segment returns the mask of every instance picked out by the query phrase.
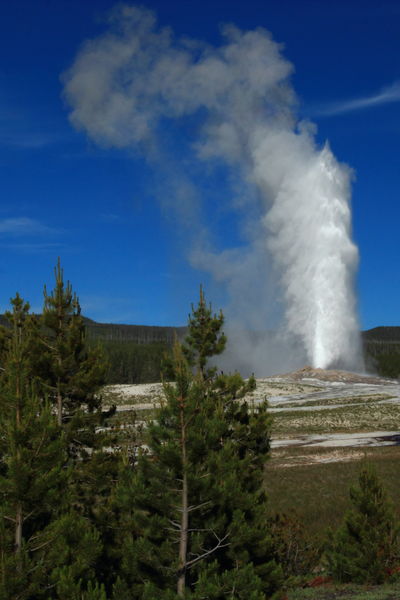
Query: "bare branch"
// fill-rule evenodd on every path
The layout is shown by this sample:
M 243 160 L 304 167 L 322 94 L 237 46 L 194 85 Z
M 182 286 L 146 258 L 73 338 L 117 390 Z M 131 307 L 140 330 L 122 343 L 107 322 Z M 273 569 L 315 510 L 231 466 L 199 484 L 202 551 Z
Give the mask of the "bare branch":
M 211 549 L 198 556 L 191 560 L 186 562 L 184 567 L 185 569 L 189 568 L 201 560 L 205 558 L 220 548 L 226 547 L 230 545 L 229 543 L 224 544 L 223 542 L 229 537 L 229 533 L 227 534 L 222 538 L 220 538 L 213 532 L 218 541 L 218 543 Z
M 205 502 L 200 504 L 195 506 L 196 505 L 190 506 L 188 508 L 188 512 L 194 512 L 192 511 L 197 510 L 211 503 L 211 501 L 207 501 Z
M 191 506 L 186 509 L 188 513 L 201 508 L 205 506 L 206 505 L 211 503 L 211 501 L 207 501 L 205 502 L 200 504 Z M 175 508 L 177 512 L 182 512 L 183 510 L 182 506 L 174 505 L 174 509 Z
M 4 515 L 3 514 L 3 518 L 14 523 L 16 523 L 16 520 L 8 516 Z
M 168 519 L 169 523 L 174 527 L 178 529 L 180 529 L 181 524 L 177 522 L 170 519 Z

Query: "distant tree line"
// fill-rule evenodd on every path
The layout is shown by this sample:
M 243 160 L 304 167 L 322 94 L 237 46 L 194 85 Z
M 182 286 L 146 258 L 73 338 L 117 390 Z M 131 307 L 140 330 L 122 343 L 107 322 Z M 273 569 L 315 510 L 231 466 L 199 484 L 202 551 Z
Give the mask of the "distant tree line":
M 107 365 L 105 376 L 105 380 L 106 384 L 131 384 L 159 382 L 161 378 L 162 363 L 166 354 L 170 353 L 171 347 L 162 342 L 156 343 L 142 344 L 126 341 L 102 341 L 97 342 L 103 350 Z
M 172 346 L 176 337 L 182 341 L 185 336 L 187 331 L 186 327 L 151 326 L 143 325 L 133 325 L 115 324 L 99 323 L 86 318 L 84 320 L 87 332 L 87 336 L 89 340 L 115 341 L 120 342 L 128 342 L 140 344 L 163 343 L 167 345 Z
M 182 340 L 186 333 L 187 327 L 172 327 L 106 324 L 99 323 L 86 319 L 85 321 L 89 346 L 95 347 L 99 344 L 103 349 L 107 364 L 105 379 L 107 384 L 131 384 L 157 382 L 161 380 L 161 372 L 163 359 L 166 354 L 170 353 L 175 339 Z
M 107 384 L 122 383 L 147 383 L 160 381 L 161 367 L 164 355 L 172 350 L 174 336 L 183 341 L 188 328 L 156 328 L 154 334 L 146 331 L 143 334 L 139 326 L 123 326 L 107 325 L 105 330 L 99 329 L 94 336 L 89 324 L 88 329 L 89 343 L 93 345 L 100 344 L 104 350 L 108 365 L 106 373 L 106 380 Z M 367 371 L 384 377 L 395 378 L 400 377 L 400 327 L 381 327 L 363 333 L 363 340 L 364 358 Z M 145 341 L 153 338 L 161 340 L 151 342 Z M 104 330 L 108 334 L 103 337 Z M 129 327 L 136 328 L 129 331 Z
M 98 323 L 83 316 L 88 346 L 94 348 L 102 346 L 107 366 L 105 373 L 105 383 L 110 384 L 121 383 L 126 384 L 147 383 L 160 381 L 161 367 L 165 353 L 170 352 L 175 339 L 183 341 L 187 333 L 187 327 L 172 327 L 129 325 Z M 368 372 L 377 374 L 384 377 L 396 378 L 400 377 L 400 327 L 378 327 L 362 332 L 362 338 L 365 364 Z M 0 315 L 0 324 L 9 328 L 9 323 L 5 315 Z M 253 332 L 255 340 L 262 337 L 262 333 Z
M 374 372 L 383 377 L 396 378 L 400 377 L 400 327 L 381 326 L 363 332 L 362 336 L 365 362 L 367 370 L 373 373 Z

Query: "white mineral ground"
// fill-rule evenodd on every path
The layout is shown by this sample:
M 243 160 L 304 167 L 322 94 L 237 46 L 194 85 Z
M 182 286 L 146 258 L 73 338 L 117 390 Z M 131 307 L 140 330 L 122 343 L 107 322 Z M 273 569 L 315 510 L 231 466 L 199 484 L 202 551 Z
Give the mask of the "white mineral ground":
M 304 411 L 321 411 L 342 408 L 362 406 L 370 399 L 375 406 L 392 404 L 400 406 L 400 386 L 399 381 L 341 371 L 317 369 L 306 367 L 292 373 L 265 378 L 257 380 L 257 389 L 245 399 L 258 404 L 267 398 L 271 413 L 286 413 Z M 381 431 L 377 422 L 377 430 L 366 432 L 299 434 L 295 432 L 286 437 L 272 435 L 272 448 L 277 450 L 292 447 L 356 448 L 374 446 L 400 445 L 400 431 Z M 105 403 L 117 403 L 117 412 L 135 410 L 151 410 L 163 401 L 162 383 L 150 384 L 107 386 L 105 393 Z M 328 456 L 319 455 L 315 460 L 322 461 L 347 460 L 343 453 L 336 456 L 334 452 Z M 358 453 L 353 453 L 348 459 L 358 457 Z M 313 458 L 310 454 L 306 462 L 312 462 Z

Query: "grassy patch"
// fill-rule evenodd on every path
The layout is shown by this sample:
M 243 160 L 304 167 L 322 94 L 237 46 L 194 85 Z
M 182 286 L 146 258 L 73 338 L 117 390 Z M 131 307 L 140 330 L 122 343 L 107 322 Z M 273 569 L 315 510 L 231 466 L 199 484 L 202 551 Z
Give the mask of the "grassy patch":
M 119 426 L 124 425 L 131 422 L 137 422 L 141 423 L 149 420 L 153 418 L 155 413 L 155 409 L 146 409 L 142 410 L 131 410 L 119 411 L 108 420 L 108 426 Z
M 273 451 L 271 460 L 267 463 L 265 477 L 266 488 L 270 501 L 271 513 L 281 512 L 290 515 L 297 515 L 313 537 L 320 538 L 324 536 L 328 527 L 337 527 L 341 521 L 344 513 L 349 506 L 349 487 L 357 482 L 359 472 L 361 467 L 360 460 L 306 464 L 300 464 L 293 468 L 282 468 L 279 463 L 284 457 L 280 451 L 276 456 Z M 398 508 L 398 499 L 400 495 L 400 480 L 399 475 L 400 447 L 392 446 L 380 448 L 364 448 L 362 457 L 375 464 L 378 474 Z M 315 448 L 285 449 L 287 456 L 293 457 L 315 453 Z M 327 458 L 336 449 L 318 448 L 317 453 Z M 355 453 L 362 449 L 353 449 Z
M 289 591 L 287 595 L 287 600 L 399 600 L 400 596 L 400 583 L 394 583 L 381 586 L 368 586 L 370 587 L 349 585 L 333 586 L 320 587 L 313 589 L 294 589 Z
M 394 396 L 380 394 L 365 396 L 359 396 L 339 398 L 338 397 L 326 399 L 308 400 L 293 402 L 289 402 L 274 404 L 272 408 L 294 408 L 298 407 L 321 406 L 325 406 L 341 404 L 345 406 L 350 403 L 357 403 L 359 404 L 375 402 L 384 400 L 388 400 Z
M 318 411 L 293 411 L 278 413 L 274 413 L 273 432 L 277 433 L 300 434 L 343 432 L 358 432 L 380 430 L 396 430 L 400 421 L 400 406 L 395 404 L 381 404 L 372 403 L 353 406 L 341 406 L 337 408 Z
M 129 390 L 119 391 L 111 386 L 106 386 L 101 392 L 104 406 L 113 405 L 122 406 L 126 405 L 143 404 L 150 404 L 159 403 L 164 397 L 162 390 L 156 390 L 150 393 L 143 392 L 142 394 L 129 394 Z

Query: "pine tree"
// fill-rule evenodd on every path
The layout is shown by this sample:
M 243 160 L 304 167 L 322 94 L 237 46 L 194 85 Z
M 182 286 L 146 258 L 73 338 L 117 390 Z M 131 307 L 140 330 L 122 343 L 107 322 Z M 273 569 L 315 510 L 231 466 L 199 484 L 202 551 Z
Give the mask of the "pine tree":
M 368 465 L 360 471 L 358 485 L 350 488 L 350 499 L 353 507 L 345 514 L 344 522 L 335 535 L 332 545 L 328 547 L 327 555 L 328 567 L 335 579 L 342 582 L 349 582 L 381 584 L 388 575 L 390 567 L 398 563 L 399 555 L 399 527 L 394 516 L 393 506 L 388 497 L 372 466 Z
M 142 451 L 135 465 L 124 469 L 116 494 L 116 502 L 120 516 L 120 526 L 124 541 L 121 551 L 121 576 L 114 589 L 114 600 L 122 596 L 128 600 L 138 598 L 208 598 L 212 600 L 227 598 L 262 600 L 273 597 L 280 585 L 281 571 L 272 558 L 272 549 L 267 520 L 266 499 L 263 489 L 264 464 L 269 452 L 270 419 L 265 406 L 251 407 L 244 401 L 238 402 L 253 386 L 253 382 L 246 384 L 238 374 L 213 376 L 207 368 L 207 358 L 222 347 L 205 337 L 205 348 L 201 347 L 199 334 L 196 350 L 198 372 L 193 376 L 180 344 L 175 344 L 172 368 L 174 383 L 165 384 L 166 403 L 157 412 L 154 420 L 148 425 L 145 443 L 149 451 Z M 205 309 L 204 295 L 201 289 L 200 312 Z M 198 333 L 197 320 L 193 319 L 194 332 Z M 217 340 L 219 328 L 215 327 L 214 334 Z
M 224 321 L 224 317 L 222 311 L 218 314 L 213 314 L 211 304 L 207 305 L 204 292 L 202 286 L 200 286 L 200 293 L 199 302 L 196 308 L 192 304 L 192 312 L 188 318 L 188 332 L 183 349 L 185 355 L 190 365 L 196 368 L 198 374 L 204 379 L 210 379 L 215 373 L 215 368 L 207 370 L 206 367 L 208 359 L 212 356 L 221 354 L 225 348 L 226 342 L 226 336 L 221 331 Z
M 107 366 L 102 353 L 98 348 L 90 348 L 87 343 L 85 327 L 78 299 L 69 282 L 65 283 L 59 259 L 55 271 L 55 288 L 49 295 L 44 289 L 45 299 L 42 322 L 43 359 L 40 368 L 40 372 L 43 389 L 48 391 L 57 412 L 58 422 L 65 435 L 70 460 L 71 474 L 70 483 L 71 505 L 76 514 L 76 521 L 83 519 L 93 526 L 93 534 L 109 539 L 109 512 L 108 497 L 113 486 L 118 457 L 112 455 L 103 449 L 111 444 L 106 433 L 99 433 L 98 426 L 103 425 L 112 411 L 102 412 L 99 388 L 104 384 Z M 102 574 L 109 571 L 105 561 L 108 557 L 108 552 L 102 543 L 92 545 L 100 547 L 96 557 L 97 565 Z M 70 553 L 80 552 L 76 540 L 67 536 L 65 540 Z M 72 580 L 77 590 L 80 586 L 77 574 Z M 82 585 L 84 590 L 87 582 L 83 581 Z
M 83 406 L 90 413 L 100 408 L 101 400 L 97 393 L 105 381 L 106 366 L 99 351 L 92 349 L 88 349 L 85 336 L 85 327 L 78 298 L 73 292 L 70 282 L 64 283 L 63 271 L 59 258 L 55 271 L 55 288 L 49 295 L 44 287 L 44 305 L 42 319 L 45 334 L 42 339 L 43 353 L 41 368 L 41 377 L 48 394 L 52 397 L 57 410 L 58 424 L 68 423 Z
M 11 325 L 2 335 L 0 390 L 0 600 L 31 600 L 48 599 L 105 600 L 105 589 L 96 582 L 103 548 L 96 522 L 106 520 L 100 510 L 115 472 L 108 473 L 109 465 L 116 458 L 100 451 L 103 441 L 93 430 L 98 417 L 89 413 L 100 402 L 93 396 L 104 366 L 96 364 L 96 353 L 86 352 L 83 325 L 79 307 L 68 284 L 63 297 L 62 272 L 58 264 L 58 284 L 51 298 L 59 300 L 55 307 L 62 305 L 60 327 L 53 329 L 51 309 L 44 319 L 47 330 L 29 312 L 29 305 L 18 296 L 12 301 L 13 311 L 7 314 Z M 78 444 L 80 461 L 71 460 L 71 449 Z M 59 404 L 54 402 L 57 392 L 61 392 L 62 405 L 60 418 Z M 73 313 L 68 316 L 68 301 L 74 304 Z M 92 452 L 81 451 L 91 445 Z
M 28 598 L 39 583 L 41 568 L 33 568 L 35 554 L 39 550 L 41 534 L 58 508 L 61 491 L 64 487 L 66 474 L 64 469 L 65 461 L 64 442 L 48 403 L 37 394 L 31 368 L 32 333 L 35 329 L 27 304 L 17 295 L 12 301 L 13 313 L 6 313 L 12 325 L 3 357 L 3 369 L 0 381 L 0 502 L 1 510 L 0 551 L 2 558 L 0 566 L 0 598 Z
M 43 563 L 47 568 L 47 589 L 52 591 L 52 597 L 58 600 L 65 600 L 86 598 L 89 591 L 93 594 L 98 593 L 92 597 L 102 599 L 105 594 L 104 587 L 97 584 L 96 579 L 96 570 L 97 562 L 102 551 L 102 541 L 99 533 L 90 521 L 79 514 L 76 510 L 67 507 L 64 513 L 47 528 L 44 538 L 44 548 L 41 558 Z M 43 597 L 48 598 L 48 593 Z

